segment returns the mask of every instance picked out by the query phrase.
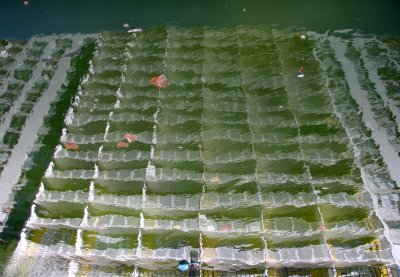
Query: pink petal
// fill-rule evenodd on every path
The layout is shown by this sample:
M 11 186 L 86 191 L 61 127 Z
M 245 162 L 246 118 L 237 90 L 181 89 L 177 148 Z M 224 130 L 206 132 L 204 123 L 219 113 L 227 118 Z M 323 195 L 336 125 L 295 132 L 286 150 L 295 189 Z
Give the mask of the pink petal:
M 128 133 L 124 135 L 124 138 L 130 143 L 131 143 L 137 140 L 137 136 L 134 134 L 130 134 Z
M 168 80 L 166 76 L 162 75 L 161 75 L 159 76 L 158 76 L 151 78 L 150 83 L 154 86 L 158 88 L 164 88 L 168 86 Z

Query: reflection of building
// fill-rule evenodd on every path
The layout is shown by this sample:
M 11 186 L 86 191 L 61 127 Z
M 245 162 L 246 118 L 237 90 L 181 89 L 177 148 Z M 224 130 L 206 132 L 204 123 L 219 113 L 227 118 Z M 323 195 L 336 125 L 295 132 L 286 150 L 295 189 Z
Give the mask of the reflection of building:
M 139 34 L 104 33 L 99 37 L 96 51 L 88 73 L 83 79 L 71 108 L 67 114 L 61 142 L 44 177 L 11 267 L 18 267 L 18 259 L 29 262 L 38 272 L 50 265 L 61 274 L 73 276 L 80 272 L 99 272 L 113 266 L 115 272 L 131 273 L 140 268 L 153 270 L 177 267 L 178 260 L 189 257 L 191 249 L 198 249 L 203 269 L 231 270 L 248 269 L 265 270 L 276 267 L 323 267 L 391 264 L 396 261 L 392 249 L 399 239 L 396 231 L 399 217 L 396 197 L 387 168 L 375 165 L 383 161 L 377 146 L 373 144 L 374 134 L 366 129 L 358 112 L 357 92 L 349 90 L 341 65 L 335 57 L 343 45 L 340 39 L 330 41 L 316 35 L 302 40 L 292 33 L 264 27 L 240 27 L 233 29 L 214 29 L 165 27 L 147 30 Z M 157 90 L 148 83 L 151 78 L 161 74 L 168 76 L 168 86 Z M 307 75 L 302 80 L 296 77 L 296 68 L 306 63 Z M 358 48 L 369 49 L 375 42 L 381 48 L 382 41 L 360 41 Z M 354 67 L 357 74 L 365 74 L 368 69 Z M 136 134 L 135 140 L 127 141 L 124 134 Z M 391 122 L 375 120 L 383 129 Z M 348 46 L 348 58 L 351 62 L 351 51 L 361 52 Z M 80 146 L 66 149 L 65 141 Z M 362 83 L 371 95 L 379 93 Z M 386 154 L 382 153 L 384 162 L 390 160 Z M 120 140 L 125 142 L 124 147 L 117 147 Z M 362 56 L 372 63 L 374 57 Z

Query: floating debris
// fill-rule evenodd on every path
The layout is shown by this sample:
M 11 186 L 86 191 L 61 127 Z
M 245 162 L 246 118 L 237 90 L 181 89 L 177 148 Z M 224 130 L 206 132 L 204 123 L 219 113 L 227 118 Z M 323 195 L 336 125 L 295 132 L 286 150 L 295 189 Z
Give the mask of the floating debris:
M 188 261 L 184 259 L 184 260 L 179 261 L 179 267 L 178 265 L 179 270 L 184 271 L 188 270 L 189 269 L 189 265 Z
M 66 149 L 71 150 L 79 150 L 79 145 L 77 143 L 70 141 L 72 142 L 66 142 L 63 144 Z
M 118 141 L 117 144 L 117 148 L 125 148 L 129 147 L 129 144 L 126 142 L 122 141 Z
M 300 37 L 300 39 L 305 40 L 307 38 L 305 34 L 301 34 Z
M 128 23 L 124 23 L 123 26 L 123 27 L 127 29 L 128 28 L 130 27 Z
M 304 77 L 304 67 L 302 66 L 298 69 L 298 73 L 297 77 L 302 78 Z
M 137 140 L 137 136 L 134 134 L 126 133 L 124 136 L 125 139 L 130 143 L 135 142 Z
M 168 80 L 166 76 L 165 75 L 161 75 L 159 76 L 158 76 L 151 78 L 150 83 L 154 86 L 158 88 L 164 88 L 168 86 Z
M 139 28 L 134 28 L 136 29 L 132 29 L 128 30 L 128 33 L 138 33 L 143 31 L 143 29 Z

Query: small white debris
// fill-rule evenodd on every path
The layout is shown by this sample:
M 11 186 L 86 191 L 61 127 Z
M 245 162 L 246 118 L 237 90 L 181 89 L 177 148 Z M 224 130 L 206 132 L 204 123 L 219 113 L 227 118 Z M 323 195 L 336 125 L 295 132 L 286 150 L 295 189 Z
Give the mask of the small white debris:
M 304 40 L 305 38 L 306 40 L 306 35 L 302 34 L 300 35 L 300 39 Z
M 144 30 L 140 28 L 134 28 L 136 29 L 132 29 L 128 30 L 128 33 L 136 33 L 141 32 Z
M 246 10 L 246 8 L 243 8 L 242 12 L 245 12 Z

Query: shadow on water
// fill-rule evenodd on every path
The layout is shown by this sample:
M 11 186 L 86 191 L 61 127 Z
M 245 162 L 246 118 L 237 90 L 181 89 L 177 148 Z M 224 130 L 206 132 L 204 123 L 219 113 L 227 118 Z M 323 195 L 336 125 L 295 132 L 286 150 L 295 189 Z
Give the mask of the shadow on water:
M 49 131 L 41 138 L 41 145 L 40 149 L 33 153 L 31 153 L 32 157 L 32 166 L 23 172 L 21 178 L 26 180 L 24 186 L 16 193 L 15 200 L 15 205 L 8 219 L 6 228 L 0 235 L 0 272 L 15 248 L 19 238 L 20 233 L 30 215 L 30 208 L 37 192 L 41 179 L 49 164 L 53 155 L 55 148 L 59 141 L 64 123 L 63 119 L 82 79 L 88 70 L 89 66 L 89 62 L 92 58 L 95 47 L 95 41 L 90 41 L 81 48 L 80 54 L 74 57 L 71 61 L 71 70 L 68 77 L 69 83 L 61 88 L 61 92 L 58 101 L 52 104 L 52 111 L 51 116 L 47 117 L 44 124 L 48 127 Z
M 2 275 L 3 269 L 6 267 L 8 259 L 12 254 L 16 247 L 18 243 L 18 240 L 11 240 L 11 241 L 4 243 L 2 242 L 0 245 L 0 275 Z

